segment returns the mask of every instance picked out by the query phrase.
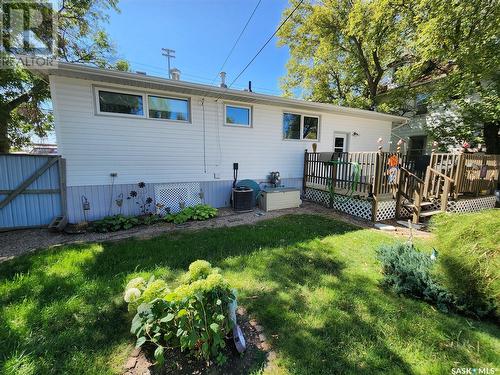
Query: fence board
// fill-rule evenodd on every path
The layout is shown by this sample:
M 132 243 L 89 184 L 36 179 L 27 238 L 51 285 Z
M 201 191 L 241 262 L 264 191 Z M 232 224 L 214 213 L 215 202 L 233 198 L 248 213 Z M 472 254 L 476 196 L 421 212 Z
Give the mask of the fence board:
M 49 224 L 54 217 L 61 215 L 61 205 L 59 171 L 59 166 L 57 161 L 27 186 L 25 190 L 2 208 L 0 208 L 0 230 L 22 227 L 44 226 Z M 9 195 L 18 188 L 31 176 L 46 163 L 52 160 L 59 160 L 58 156 L 34 155 L 2 154 L 0 158 L 0 202 L 5 200 Z

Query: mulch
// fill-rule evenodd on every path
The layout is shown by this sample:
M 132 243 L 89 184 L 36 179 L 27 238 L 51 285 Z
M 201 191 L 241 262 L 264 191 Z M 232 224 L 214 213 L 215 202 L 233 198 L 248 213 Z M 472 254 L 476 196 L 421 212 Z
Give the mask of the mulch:
M 153 349 L 149 348 L 142 350 L 134 349 L 127 360 L 124 366 L 124 375 L 169 375 L 173 374 L 186 375 L 213 375 L 217 374 L 232 375 L 238 375 L 247 374 L 271 366 L 276 356 L 267 340 L 262 328 L 254 319 L 250 319 L 245 309 L 240 306 L 237 311 L 238 322 L 244 334 L 246 345 L 246 351 L 241 354 L 237 352 L 232 341 L 232 338 L 228 338 L 225 354 L 228 359 L 226 363 L 220 366 L 214 363 L 207 363 L 206 361 L 195 358 L 177 349 L 171 349 L 165 352 L 165 366 L 159 367 L 154 365 Z

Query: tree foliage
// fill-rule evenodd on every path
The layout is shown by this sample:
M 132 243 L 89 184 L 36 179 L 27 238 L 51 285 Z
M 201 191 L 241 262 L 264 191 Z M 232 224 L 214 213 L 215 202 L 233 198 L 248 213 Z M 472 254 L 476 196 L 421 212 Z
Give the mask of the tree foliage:
M 43 137 L 52 126 L 52 114 L 45 108 L 50 99 L 50 93 L 48 83 L 45 79 L 27 70 L 21 65 L 14 62 L 11 69 L 0 69 L 0 76 L 0 143 L 0 152 L 8 152 L 11 147 L 17 148 L 29 142 L 30 135 L 34 133 Z M 63 61 L 92 64 L 101 67 L 112 67 L 122 70 L 128 70 L 128 63 L 119 60 L 114 66 L 110 62 L 114 53 L 114 48 L 102 26 L 108 19 L 108 11 L 118 11 L 117 0 L 65 0 L 60 7 L 52 10 L 56 12 L 57 28 L 56 57 Z M 2 35 L 6 34 L 9 23 L 9 13 L 5 13 L 2 31 Z M 0 57 L 10 56 L 6 50 L 0 50 Z
M 286 95 L 298 94 L 308 99 L 319 101 L 402 114 L 408 111 L 408 100 L 420 92 L 430 93 L 429 104 L 437 111 L 429 123 L 429 131 L 433 137 L 444 144 L 452 144 L 463 141 L 474 142 L 485 142 L 489 152 L 500 153 L 498 133 L 500 120 L 500 101 L 498 96 L 500 84 L 500 38 L 500 5 L 498 0 L 409 0 L 324 0 L 306 2 L 279 33 L 280 44 L 289 46 L 290 52 L 287 75 L 283 79 L 283 90 Z M 382 104 L 378 103 L 379 94 L 397 86 Z M 291 0 L 292 8 L 298 0 Z
M 406 37 L 407 28 L 407 20 L 399 16 L 398 9 L 389 0 L 372 1 L 326 0 L 320 2 L 305 2 L 279 33 L 280 44 L 289 46 L 290 58 L 287 65 L 288 73 L 281 83 L 286 95 L 290 95 L 301 89 L 302 96 L 317 101 L 370 109 L 374 109 L 377 97 L 389 76 L 391 63 L 397 60 L 404 52 L 404 44 L 400 41 Z

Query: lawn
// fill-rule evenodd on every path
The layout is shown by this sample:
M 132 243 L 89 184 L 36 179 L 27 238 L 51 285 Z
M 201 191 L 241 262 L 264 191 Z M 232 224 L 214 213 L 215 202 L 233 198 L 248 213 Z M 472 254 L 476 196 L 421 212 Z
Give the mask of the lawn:
M 122 299 L 122 292 L 127 280 L 136 275 L 156 274 L 173 281 L 194 259 L 205 259 L 221 269 L 224 275 L 238 290 L 240 302 L 263 326 L 277 354 L 277 372 L 300 374 L 365 373 L 414 373 L 418 374 L 451 373 L 452 367 L 499 367 L 500 329 L 494 325 L 439 312 L 424 302 L 397 296 L 380 288 L 380 267 L 375 257 L 375 250 L 380 244 L 394 241 L 389 235 L 313 215 L 295 215 L 262 222 L 255 225 L 176 233 L 148 240 L 133 240 L 111 243 L 77 245 L 43 251 L 0 264 L 0 374 L 42 374 L 46 373 L 97 374 L 119 373 L 134 341 L 129 332 L 130 316 Z

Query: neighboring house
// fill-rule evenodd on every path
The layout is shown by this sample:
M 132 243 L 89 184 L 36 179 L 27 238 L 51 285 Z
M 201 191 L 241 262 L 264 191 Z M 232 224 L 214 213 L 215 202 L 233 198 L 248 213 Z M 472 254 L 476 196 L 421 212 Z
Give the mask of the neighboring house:
M 36 143 L 32 143 L 30 147 L 29 153 L 31 154 L 40 155 L 57 155 L 57 146 L 58 145 L 54 144 Z
M 388 150 L 392 127 L 397 127 L 405 122 L 406 118 L 363 110 L 305 101 L 148 76 L 142 74 L 105 70 L 82 65 L 59 63 L 57 69 L 38 71 L 49 78 L 53 105 L 58 152 L 67 162 L 67 178 L 68 211 L 70 223 L 83 220 L 82 200 L 90 202 L 90 210 L 85 212 L 88 219 L 96 219 L 113 213 L 136 214 L 138 210 L 135 199 L 127 200 L 120 206 L 116 201 L 127 197 L 131 190 L 138 190 L 137 182 L 146 182 L 146 195 L 175 211 L 183 203 L 205 202 L 216 207 L 229 206 L 233 175 L 233 163 L 239 163 L 239 178 L 265 181 L 270 171 L 280 171 L 283 186 L 302 187 L 304 150 L 312 151 L 312 144 L 316 142 L 318 151 L 376 151 L 380 137 L 384 150 Z
M 409 102 L 410 110 L 408 114 L 408 121 L 404 124 L 394 126 L 392 132 L 390 151 L 396 151 L 398 142 L 401 138 L 404 142 L 400 150 L 413 159 L 423 155 L 427 155 L 431 153 L 433 140 L 426 131 L 426 125 L 429 114 L 426 101 L 428 96 L 424 94 L 417 94 L 412 102 L 410 104 Z

